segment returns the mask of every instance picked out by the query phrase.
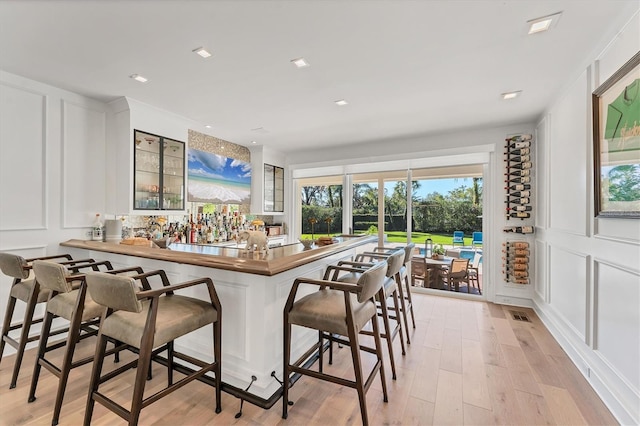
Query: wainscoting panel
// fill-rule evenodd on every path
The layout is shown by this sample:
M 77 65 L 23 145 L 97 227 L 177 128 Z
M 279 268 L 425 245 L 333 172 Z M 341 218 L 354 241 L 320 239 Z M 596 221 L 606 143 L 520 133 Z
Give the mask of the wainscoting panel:
M 587 297 L 588 291 L 587 266 L 587 255 L 567 250 L 561 247 L 549 245 L 549 303 L 573 331 L 584 341 L 586 333 Z
M 596 260 L 594 269 L 595 299 L 594 350 L 615 370 L 626 379 L 636 392 L 640 394 L 640 332 L 640 271 L 627 268 L 600 260 Z
M 0 82 L 0 90 L 3 94 L 0 98 L 0 183 L 0 198 L 4 205 L 0 212 L 0 231 L 11 230 L 24 230 L 43 229 L 47 228 L 46 183 L 47 172 L 46 159 L 46 145 L 47 97 L 42 93 Z
M 587 220 L 586 214 L 582 214 L 587 205 L 587 182 L 585 177 L 592 172 L 590 164 L 587 170 L 587 149 L 585 144 L 577 144 L 573 141 L 587 141 L 587 120 L 589 116 L 584 109 L 576 108 L 575 105 L 585 105 L 587 97 L 587 73 L 585 70 L 569 89 L 565 96 L 553 109 L 551 113 L 553 117 L 548 147 L 549 151 L 549 197 L 548 202 L 551 207 L 549 226 L 573 234 L 586 236 Z M 563 206 L 576 206 L 576 209 L 568 209 Z
M 106 116 L 105 112 L 86 105 L 82 105 L 61 100 L 62 114 L 62 188 L 63 228 L 78 228 L 91 226 L 96 213 L 104 213 L 106 204 L 106 198 L 104 189 L 106 184 L 106 147 L 105 142 Z
M 535 279 L 533 283 L 535 291 L 542 301 L 548 302 L 548 285 L 547 264 L 548 260 L 547 255 L 546 245 L 545 241 L 535 240 L 535 251 L 537 260 L 535 263 Z

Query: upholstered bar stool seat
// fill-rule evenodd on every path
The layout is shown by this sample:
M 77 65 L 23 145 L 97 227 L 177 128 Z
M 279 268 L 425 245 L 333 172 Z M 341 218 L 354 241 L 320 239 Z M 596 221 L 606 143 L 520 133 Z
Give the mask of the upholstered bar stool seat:
M 96 302 L 102 305 L 103 309 L 85 414 L 84 424 L 88 426 L 91 422 L 95 402 L 98 402 L 127 420 L 129 425 L 137 425 L 142 409 L 172 392 L 210 372 L 215 373 L 215 397 L 217 414 L 221 410 L 221 306 L 211 278 L 203 278 L 179 284 L 170 285 L 163 270 L 131 277 L 100 273 L 87 273 L 87 283 L 89 291 Z M 174 350 L 174 340 L 209 324 L 213 324 L 213 362 L 205 362 Z M 130 411 L 100 392 L 99 387 L 107 381 L 131 369 L 137 367 Z M 110 339 L 125 343 L 139 352 L 139 358 L 102 376 L 102 368 L 107 342 Z M 166 388 L 145 399 L 143 398 L 147 372 L 154 357 L 166 350 L 167 354 L 168 379 Z M 209 294 L 209 301 L 174 294 L 173 291 L 205 284 Z M 173 383 L 174 357 L 201 368 L 193 370 L 178 382 Z M 163 288 L 139 290 L 135 280 L 157 273 L 163 277 Z
M 35 279 L 31 279 L 19 282 L 11 288 L 10 297 L 13 297 L 26 303 L 33 292 L 35 283 L 36 285 Z M 41 289 L 37 294 L 36 303 L 41 303 L 46 302 L 51 294 L 49 290 L 45 289 L 43 290 Z
M 215 323 L 218 319 L 218 312 L 212 307 L 211 303 L 197 299 L 176 295 L 168 297 L 159 298 L 158 312 L 156 322 L 156 328 L 152 346 L 157 347 L 209 324 Z M 150 307 L 150 301 L 143 301 L 141 313 L 134 313 L 121 310 L 114 313 L 105 319 L 101 327 L 102 334 L 109 337 L 135 347 L 139 346 L 144 333 L 147 314 Z M 96 305 L 100 315 L 105 308 L 101 305 Z
M 296 325 L 325 331 L 345 336 L 348 334 L 345 301 L 343 292 L 335 290 L 323 290 L 308 295 L 299 300 L 295 305 L 296 309 L 291 311 L 289 315 L 289 322 Z M 353 314 L 355 328 L 361 330 L 366 324 L 376 313 L 376 307 L 373 303 L 361 304 L 356 303 L 358 295 L 350 294 L 351 303 L 354 307 Z

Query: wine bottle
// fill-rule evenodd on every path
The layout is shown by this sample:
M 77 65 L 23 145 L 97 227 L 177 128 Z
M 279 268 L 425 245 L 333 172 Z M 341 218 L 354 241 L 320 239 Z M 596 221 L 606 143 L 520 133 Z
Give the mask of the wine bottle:
M 530 170 L 526 169 L 521 169 L 523 170 L 510 170 L 509 173 L 505 173 L 505 175 L 512 176 L 521 176 L 519 177 L 526 176 L 530 176 Z
M 527 161 L 519 163 L 517 162 L 513 164 L 509 164 L 509 166 L 508 167 L 520 170 L 524 170 L 529 169 L 532 167 L 532 163 Z
M 530 148 L 520 148 L 516 149 L 513 149 L 508 151 L 508 154 L 511 155 L 529 155 L 530 153 Z
M 507 142 L 526 141 L 530 141 L 532 139 L 532 135 L 530 134 L 518 134 L 520 135 L 515 135 L 506 139 Z
M 509 189 L 513 191 L 520 191 L 532 189 L 530 184 L 513 184 L 513 185 L 506 187 L 505 188 L 505 189 Z
M 511 210 L 518 211 L 532 211 L 532 207 L 528 205 L 518 205 L 511 207 L 507 207 L 507 211 Z
M 516 177 L 505 180 L 508 184 L 521 184 L 530 183 L 531 179 L 531 178 L 527 176 L 525 177 Z
M 531 216 L 532 215 L 528 212 L 513 212 L 508 214 L 508 216 L 512 218 L 521 218 L 519 219 L 530 218 Z
M 510 149 L 514 149 L 529 148 L 531 143 L 530 141 L 516 141 L 518 142 L 513 142 L 509 143 L 508 148 Z
M 529 198 L 531 195 L 531 191 L 529 190 L 521 190 L 519 191 L 512 191 L 507 194 L 511 197 L 525 198 Z
M 530 156 L 528 155 L 517 155 L 515 156 L 508 156 L 504 161 L 512 162 L 514 163 L 529 162 L 530 160 Z
M 522 197 L 524 198 L 510 198 L 504 203 L 513 204 L 522 204 L 520 205 L 528 204 L 530 201 L 530 199 L 526 197 Z
M 505 227 L 502 232 L 512 233 L 516 233 L 525 234 L 534 233 L 534 227 L 532 226 L 514 226 L 510 227 Z

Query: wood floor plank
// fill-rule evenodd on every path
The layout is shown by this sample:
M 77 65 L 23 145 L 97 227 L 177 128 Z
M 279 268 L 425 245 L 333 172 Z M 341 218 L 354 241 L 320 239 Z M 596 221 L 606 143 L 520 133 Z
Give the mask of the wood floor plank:
M 483 360 L 481 347 L 479 342 L 471 340 L 462 339 L 462 362 L 463 386 L 462 390 L 464 403 L 490 410 L 492 409 L 491 401 L 489 391 L 487 384 L 485 365 Z
M 462 387 L 462 375 L 458 373 L 454 373 L 440 368 L 439 373 L 437 389 L 437 394 L 433 418 L 433 424 L 440 425 L 459 425 L 463 423 L 463 411 L 462 392 L 460 391 Z
M 399 424 L 406 425 L 428 425 L 433 424 L 433 420 L 435 405 L 434 403 L 422 400 L 417 398 L 409 397 L 401 420 Z
M 540 349 L 529 330 L 522 328 L 518 328 L 513 330 L 517 337 L 521 347 L 533 372 L 537 382 L 561 388 L 563 385 L 556 367 L 550 362 L 548 358 Z
M 507 366 L 506 365 L 500 344 L 499 343 L 495 331 L 480 331 L 480 341 L 483 359 L 486 364 L 503 367 Z
M 541 426 L 542 425 L 555 425 L 556 423 L 547 404 L 545 399 L 542 395 L 538 395 L 516 390 L 515 393 L 521 412 L 522 418 L 526 419 L 529 424 Z
M 490 313 L 493 318 L 497 318 L 506 319 L 506 318 L 502 305 L 500 305 L 488 302 L 487 305 L 488 308 Z
M 430 348 L 438 349 L 442 349 L 444 330 L 444 317 L 434 318 L 430 319 L 425 339 L 424 345 Z
M 464 425 L 481 426 L 490 426 L 495 425 L 494 417 L 492 411 L 488 409 L 481 408 L 470 404 L 465 403 L 463 407 L 464 417 Z
M 421 366 L 416 370 L 410 393 L 410 396 L 430 402 L 435 403 L 436 399 L 438 375 L 440 367 L 441 351 L 433 348 L 424 348 L 422 362 Z
M 518 347 L 519 343 L 509 322 L 506 318 L 492 318 L 495 330 L 499 343 Z
M 490 365 L 486 365 L 487 377 L 487 382 L 490 394 L 494 396 L 491 400 L 492 406 L 493 417 L 495 424 L 504 425 L 527 424 L 525 419 L 521 416 L 516 395 L 510 380 L 509 374 L 506 368 Z
M 587 424 L 575 402 L 567 390 L 548 385 L 542 384 L 541 387 L 545 400 L 549 407 L 552 415 L 557 425 L 583 425 Z
M 506 364 L 514 389 L 538 395 L 543 395 L 536 381 L 523 350 L 519 347 L 515 347 L 510 345 L 502 345 L 502 352 L 504 356 Z
M 462 347 L 461 334 L 460 330 L 445 328 L 443 335 L 443 343 L 441 353 L 440 368 L 457 373 L 462 373 Z

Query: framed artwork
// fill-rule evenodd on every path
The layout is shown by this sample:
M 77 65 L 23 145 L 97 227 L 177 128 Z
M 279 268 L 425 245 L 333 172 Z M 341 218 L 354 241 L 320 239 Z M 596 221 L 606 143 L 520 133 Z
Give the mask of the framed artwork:
M 593 118 L 595 213 L 596 217 L 640 218 L 640 51 L 592 93 Z
M 243 161 L 206 151 L 188 148 L 188 201 L 195 202 L 204 202 L 218 204 L 250 204 L 251 184 L 251 166 L 250 162 Z

